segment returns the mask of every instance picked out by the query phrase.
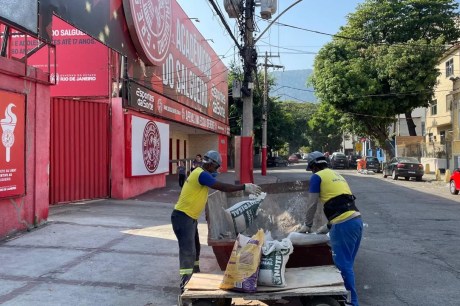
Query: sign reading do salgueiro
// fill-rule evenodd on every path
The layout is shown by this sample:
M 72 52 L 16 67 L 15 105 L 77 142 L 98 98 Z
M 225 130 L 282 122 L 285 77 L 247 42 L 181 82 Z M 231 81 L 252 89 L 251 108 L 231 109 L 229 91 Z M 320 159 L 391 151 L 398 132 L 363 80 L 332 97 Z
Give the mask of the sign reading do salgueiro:
M 168 98 L 223 123 L 228 125 L 227 80 L 227 69 L 223 63 L 198 31 L 185 13 L 175 0 L 165 0 L 161 1 L 147 0 L 142 1 L 132 0 L 126 0 L 127 5 L 125 10 L 131 36 L 136 47 L 138 56 L 154 69 L 156 77 L 162 78 L 156 84 L 152 83 L 151 88 Z M 141 99 L 143 103 L 150 105 L 147 99 Z M 139 79 L 150 76 L 140 74 Z

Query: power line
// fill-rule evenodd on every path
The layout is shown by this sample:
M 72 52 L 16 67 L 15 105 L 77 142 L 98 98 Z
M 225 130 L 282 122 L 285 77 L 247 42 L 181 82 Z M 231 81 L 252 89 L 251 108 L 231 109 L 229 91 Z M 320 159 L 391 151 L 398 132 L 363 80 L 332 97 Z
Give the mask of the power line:
M 240 46 L 238 41 L 233 34 L 221 11 L 219 9 L 214 0 L 209 0 L 209 1 L 216 12 L 220 18 L 222 22 L 228 33 L 231 37 L 240 51 L 242 50 L 242 47 Z
M 378 43 L 374 43 L 366 41 L 364 38 L 359 38 L 340 35 L 323 32 L 309 29 L 297 26 L 287 24 L 279 22 L 274 22 L 282 26 L 288 27 L 304 31 L 318 34 L 323 35 L 330 36 L 334 38 L 338 38 L 355 41 L 358 42 L 366 43 L 369 45 L 385 45 L 392 46 L 409 47 L 413 47 L 417 46 L 422 47 L 431 47 L 435 48 L 443 46 L 444 47 L 451 47 L 454 45 L 450 44 L 446 44 L 434 46 L 430 45 L 411 44 L 407 43 L 388 43 L 384 42 Z
M 301 91 L 310 92 L 314 93 L 316 91 L 312 90 L 304 89 L 288 86 L 282 86 L 272 91 L 273 92 L 277 91 L 283 88 L 287 88 L 296 90 Z

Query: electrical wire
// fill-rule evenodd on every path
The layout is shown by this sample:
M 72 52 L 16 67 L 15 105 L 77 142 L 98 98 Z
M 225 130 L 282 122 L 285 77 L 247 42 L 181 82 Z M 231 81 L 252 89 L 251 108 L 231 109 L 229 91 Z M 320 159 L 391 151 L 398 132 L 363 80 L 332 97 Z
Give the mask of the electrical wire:
M 442 47 L 451 47 L 455 45 L 451 44 L 446 44 L 433 46 L 429 45 L 424 45 L 405 43 L 388 43 L 384 42 L 378 43 L 373 43 L 369 42 L 362 38 L 358 38 L 328 33 L 309 29 L 297 26 L 287 24 L 279 22 L 274 22 L 282 26 L 288 27 L 308 32 L 329 36 L 335 38 L 350 40 L 358 42 L 366 43 L 371 46 L 372 45 L 386 45 L 391 46 L 412 47 L 416 46 L 423 47 L 431 47 L 435 48 Z

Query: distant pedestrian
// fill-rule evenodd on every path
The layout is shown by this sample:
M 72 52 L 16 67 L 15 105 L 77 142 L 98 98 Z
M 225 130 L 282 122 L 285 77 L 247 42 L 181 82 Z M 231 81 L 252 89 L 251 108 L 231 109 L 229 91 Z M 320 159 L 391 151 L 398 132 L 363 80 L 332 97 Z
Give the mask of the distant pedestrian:
M 197 154 L 195 158 L 192 162 L 191 169 L 190 167 L 190 172 L 191 172 L 195 169 L 201 167 L 203 163 L 202 160 L 202 156 L 201 154 Z
M 183 161 L 181 161 L 180 160 L 179 165 L 177 168 L 178 177 L 179 181 L 179 186 L 182 188 L 184 184 L 186 177 L 186 169 L 185 165 Z

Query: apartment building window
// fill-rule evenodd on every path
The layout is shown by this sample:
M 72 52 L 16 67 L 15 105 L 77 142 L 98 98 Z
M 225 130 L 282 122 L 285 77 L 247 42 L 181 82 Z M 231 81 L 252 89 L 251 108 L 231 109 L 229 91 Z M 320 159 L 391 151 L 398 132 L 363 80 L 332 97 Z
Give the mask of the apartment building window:
M 431 114 L 432 115 L 437 115 L 437 100 L 434 100 L 431 104 L 430 108 Z
M 454 64 L 453 59 L 449 59 L 445 64 L 446 68 L 446 77 L 452 76 L 454 73 Z
M 451 111 L 452 109 L 452 104 L 453 102 L 451 97 L 447 97 L 446 100 L 446 109 L 447 111 Z
M 445 139 L 446 133 L 445 131 L 441 131 L 440 134 L 440 142 L 441 144 L 445 144 Z

